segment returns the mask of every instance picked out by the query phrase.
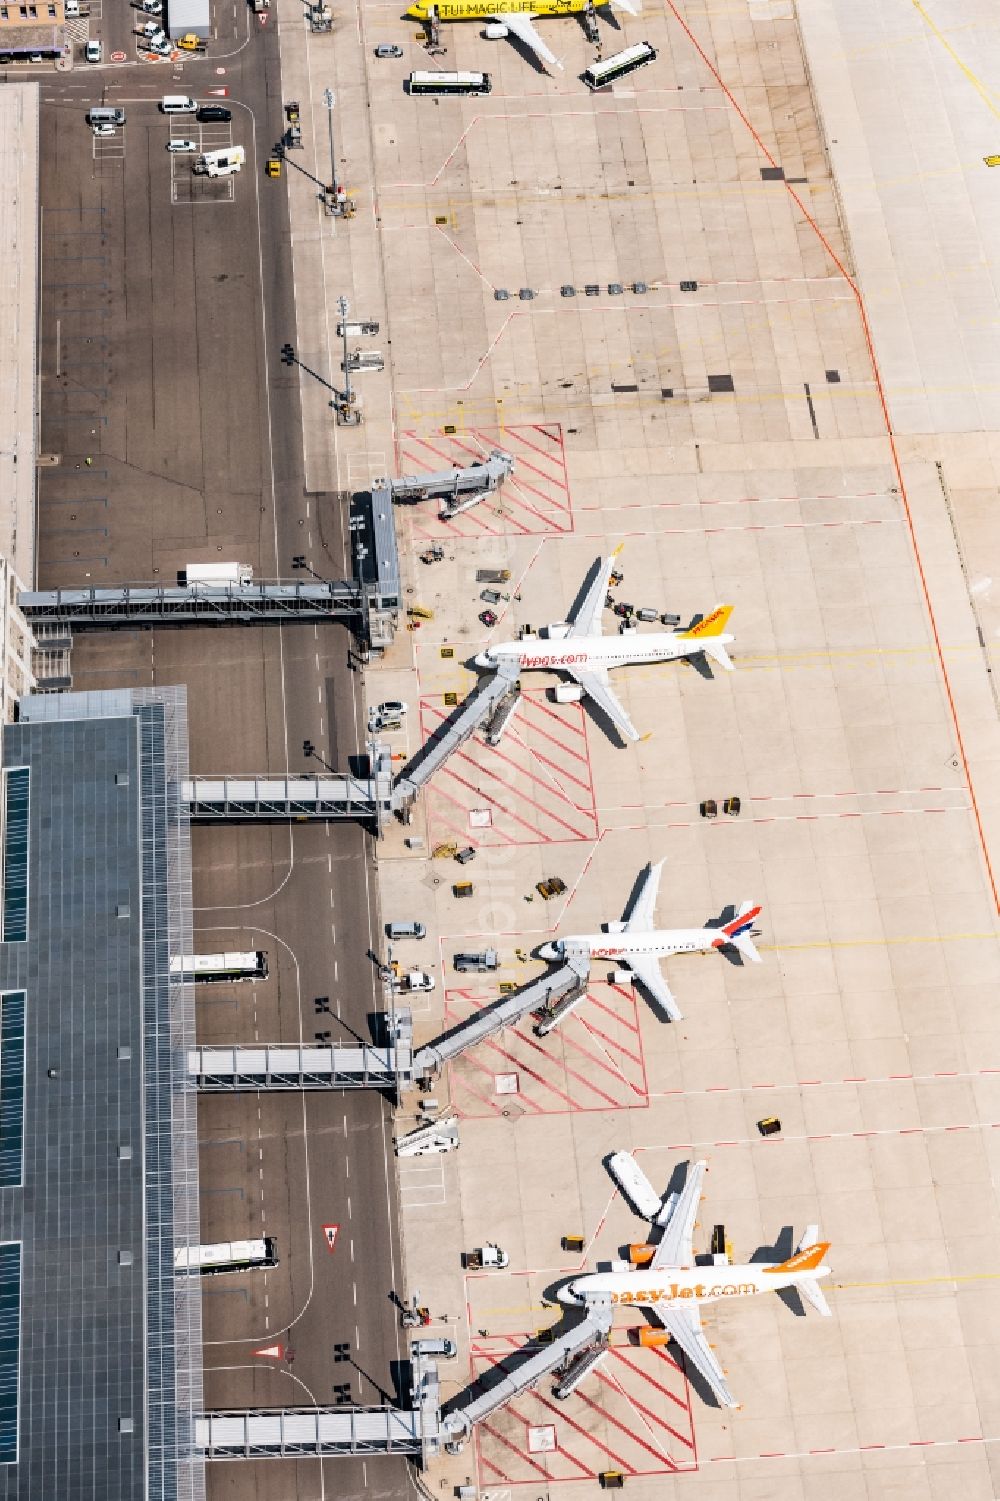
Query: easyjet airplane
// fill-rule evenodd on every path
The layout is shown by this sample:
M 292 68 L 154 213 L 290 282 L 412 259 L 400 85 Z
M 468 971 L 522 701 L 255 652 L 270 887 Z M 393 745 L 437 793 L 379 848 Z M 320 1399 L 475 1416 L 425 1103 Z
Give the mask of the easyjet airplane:
M 567 963 L 586 980 L 593 959 L 610 959 L 620 968 L 627 968 L 639 983 L 666 1012 L 671 1020 L 681 1020 L 682 1013 L 662 976 L 659 961 L 664 957 L 683 952 L 703 952 L 731 947 L 753 962 L 761 962 L 752 934 L 753 924 L 762 909 L 748 902 L 742 903 L 734 919 L 720 926 L 660 931 L 654 927 L 654 912 L 664 860 L 650 866 L 627 919 L 606 923 L 607 933 L 571 935 L 542 944 L 537 951 L 542 958 Z
M 699 1306 L 730 1302 L 793 1287 L 821 1315 L 830 1316 L 831 1311 L 817 1283 L 832 1270 L 822 1262 L 830 1244 L 819 1240 L 818 1225 L 808 1226 L 792 1258 L 779 1263 L 730 1264 L 725 1254 L 715 1255 L 709 1265 L 695 1265 L 693 1231 L 707 1163 L 699 1161 L 690 1168 L 682 1192 L 665 1200 L 656 1222 L 664 1228 L 658 1244 L 629 1246 L 633 1270 L 575 1276 L 557 1295 L 562 1303 L 586 1307 L 590 1316 L 608 1328 L 616 1306 L 649 1310 L 661 1328 L 643 1327 L 638 1332 L 638 1343 L 647 1347 L 676 1342 L 725 1407 L 737 1406 L 722 1369 L 702 1330 Z
M 640 15 L 640 5 L 629 0 L 588 0 L 415 0 L 404 15 L 423 22 L 434 19 L 447 22 L 475 20 L 505 28 L 494 35 L 501 37 L 508 32 L 515 36 L 545 64 L 561 69 L 563 64 L 546 45 L 531 22 L 537 17 L 563 16 L 609 5 L 633 15 Z
M 573 621 L 550 624 L 543 639 L 529 633 L 518 640 L 493 644 L 475 658 L 477 665 L 516 680 L 521 671 L 539 669 L 567 672 L 579 686 L 573 697 L 587 696 L 598 705 L 626 738 L 636 741 L 640 736 L 608 683 L 608 668 L 632 664 L 707 657 L 728 671 L 734 669 L 725 647 L 735 639 L 725 632 L 733 607 L 721 604 L 697 624 L 684 631 L 630 632 L 605 638 L 602 619 L 615 553 L 604 562 Z M 566 690 L 558 690 L 558 697 L 566 702 Z

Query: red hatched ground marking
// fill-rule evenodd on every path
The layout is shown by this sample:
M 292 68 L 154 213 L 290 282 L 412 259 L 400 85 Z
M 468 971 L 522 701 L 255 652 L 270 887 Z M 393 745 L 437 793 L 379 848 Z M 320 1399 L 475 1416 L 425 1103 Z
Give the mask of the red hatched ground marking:
M 604 1469 L 632 1475 L 672 1474 L 681 1469 L 690 1474 L 698 1465 L 690 1393 L 686 1376 L 666 1351 L 629 1346 L 623 1329 L 615 1332 L 609 1356 L 564 1403 L 551 1397 L 553 1378 L 548 1376 L 532 1391 L 525 1393 L 476 1427 L 477 1459 L 481 1486 L 536 1484 L 594 1479 Z M 524 1345 L 527 1336 L 512 1335 L 474 1339 L 470 1358 L 474 1377 L 480 1377 Z M 556 1449 L 550 1452 L 529 1453 L 528 1429 L 547 1426 L 555 1427 Z
M 531 1015 L 453 1061 L 450 1066 L 451 1100 L 462 1118 L 560 1113 L 645 1107 L 648 1103 L 648 1087 L 634 991 L 599 981 L 589 986 L 586 1000 L 553 1032 L 543 1039 L 533 1036 Z M 450 989 L 446 994 L 445 1022 L 448 1028 L 495 999 L 495 995 L 475 995 L 469 990 Z M 517 1074 L 516 1093 L 496 1093 L 496 1076 Z
M 401 433 L 397 443 L 397 472 L 401 475 L 433 472 L 454 466 L 466 467 L 483 461 L 494 447 L 514 455 L 514 473 L 496 493 L 448 523 L 437 520 L 439 501 L 423 501 L 411 507 L 416 537 L 432 540 L 497 536 L 570 533 L 574 527 L 561 423 L 504 427 L 469 428 L 450 435 L 440 429 L 424 434 L 412 430 Z
M 550 705 L 543 690 L 524 693 L 515 718 L 498 746 L 491 747 L 475 736 L 445 762 L 426 789 L 428 825 L 433 843 L 454 839 L 478 847 L 592 840 L 598 838 L 598 822 L 586 730 L 586 716 L 580 704 Z M 421 742 L 425 742 L 454 710 L 446 708 L 440 695 L 420 699 Z M 470 827 L 469 815 L 472 810 L 488 810 L 489 826 Z

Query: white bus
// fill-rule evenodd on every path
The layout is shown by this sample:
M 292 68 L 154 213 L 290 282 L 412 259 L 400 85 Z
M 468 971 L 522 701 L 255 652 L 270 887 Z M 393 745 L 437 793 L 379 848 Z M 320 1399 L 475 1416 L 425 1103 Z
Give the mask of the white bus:
M 276 1266 L 278 1262 L 275 1239 L 270 1236 L 257 1240 L 247 1240 L 175 1249 L 175 1272 L 207 1275 Z
M 654 48 L 646 41 L 625 49 L 601 62 L 596 62 L 586 69 L 582 76 L 585 83 L 593 90 L 610 86 L 629 74 L 655 60 L 657 54 Z
M 490 75 L 485 73 L 466 72 L 416 71 L 410 74 L 408 82 L 408 92 L 412 95 L 440 96 L 445 95 L 488 95 L 492 88 Z
M 207 955 L 194 955 L 176 956 L 170 959 L 170 975 L 172 979 L 189 982 L 206 983 L 265 979 L 268 974 L 267 955 L 261 951 L 230 952 Z

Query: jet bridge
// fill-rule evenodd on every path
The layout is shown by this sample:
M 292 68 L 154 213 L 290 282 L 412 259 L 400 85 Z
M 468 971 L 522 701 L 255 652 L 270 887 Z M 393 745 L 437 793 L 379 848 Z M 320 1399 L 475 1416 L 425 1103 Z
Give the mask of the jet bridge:
M 449 719 L 443 724 L 400 772 L 393 785 L 391 806 L 405 816 L 422 788 L 449 758 L 483 725 L 493 725 L 499 715 L 504 714 L 509 700 L 516 706 L 520 693 L 518 680 L 498 672 L 483 679 Z
M 369 758 L 375 774 L 365 777 L 347 774 L 231 777 L 197 777 L 181 782 L 180 794 L 193 822 L 358 819 L 371 822 L 378 831 L 395 806 L 390 751 L 385 745 L 373 744 Z
M 60 589 L 19 594 L 20 609 L 31 624 L 53 624 L 74 630 L 148 627 L 174 625 L 258 625 L 271 623 L 312 622 L 359 617 L 366 611 L 362 588 L 352 581 L 313 581 L 307 582 L 289 581 L 177 586 L 146 586 L 126 585 L 115 588 Z
M 437 1073 L 444 1063 L 510 1025 L 532 1010 L 552 1007 L 583 996 L 587 979 L 567 963 L 467 1018 L 414 1053 L 412 1045 L 412 1014 L 405 1008 L 389 1015 L 389 1046 L 260 1045 L 227 1047 L 211 1046 L 196 1048 L 188 1052 L 188 1074 L 200 1091 L 213 1092 L 316 1090 L 366 1087 L 400 1089 Z
M 500 1379 L 471 1400 L 466 1396 L 459 1397 L 442 1416 L 441 1425 L 447 1452 L 454 1454 L 461 1452 L 475 1425 L 485 1420 L 500 1408 L 534 1386 L 546 1376 L 559 1370 L 563 1373 L 560 1388 L 569 1380 L 573 1380 L 572 1390 L 605 1354 L 613 1317 L 611 1301 L 608 1296 L 605 1301 L 590 1300 L 585 1318 L 545 1345 L 508 1372 L 496 1366 L 490 1377 L 501 1371 Z
M 206 1460 L 254 1460 L 266 1458 L 363 1457 L 380 1454 L 421 1455 L 425 1447 L 424 1414 L 419 1410 L 407 1411 L 386 1406 L 370 1408 L 320 1408 L 210 1412 L 194 1420 L 194 1446 Z
M 566 964 L 551 970 L 520 990 L 475 1013 L 466 1020 L 418 1050 L 413 1057 L 413 1077 L 417 1079 L 435 1074 L 446 1061 L 517 1021 L 528 1012 L 543 1007 L 549 1007 L 570 993 L 583 992 L 586 982 L 572 966 Z
M 459 467 L 417 475 L 376 481 L 373 486 L 373 497 L 388 496 L 393 503 L 416 503 L 429 499 L 441 499 L 444 503 L 439 513 L 439 519 L 448 520 L 473 506 L 498 489 L 514 470 L 514 457 L 497 448 L 481 463 L 463 468 Z

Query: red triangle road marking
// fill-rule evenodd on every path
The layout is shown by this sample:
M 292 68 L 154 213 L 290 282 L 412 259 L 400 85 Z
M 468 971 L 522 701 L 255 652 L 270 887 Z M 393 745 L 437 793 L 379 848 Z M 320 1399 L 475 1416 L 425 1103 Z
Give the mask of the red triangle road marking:
M 270 1358 L 280 1360 L 284 1359 L 285 1351 L 284 1346 L 280 1343 L 276 1343 L 271 1345 L 257 1348 L 250 1353 L 255 1357 Z
M 324 1224 L 322 1228 L 327 1245 L 328 1250 L 332 1253 L 335 1249 L 336 1242 L 339 1230 L 339 1224 Z

